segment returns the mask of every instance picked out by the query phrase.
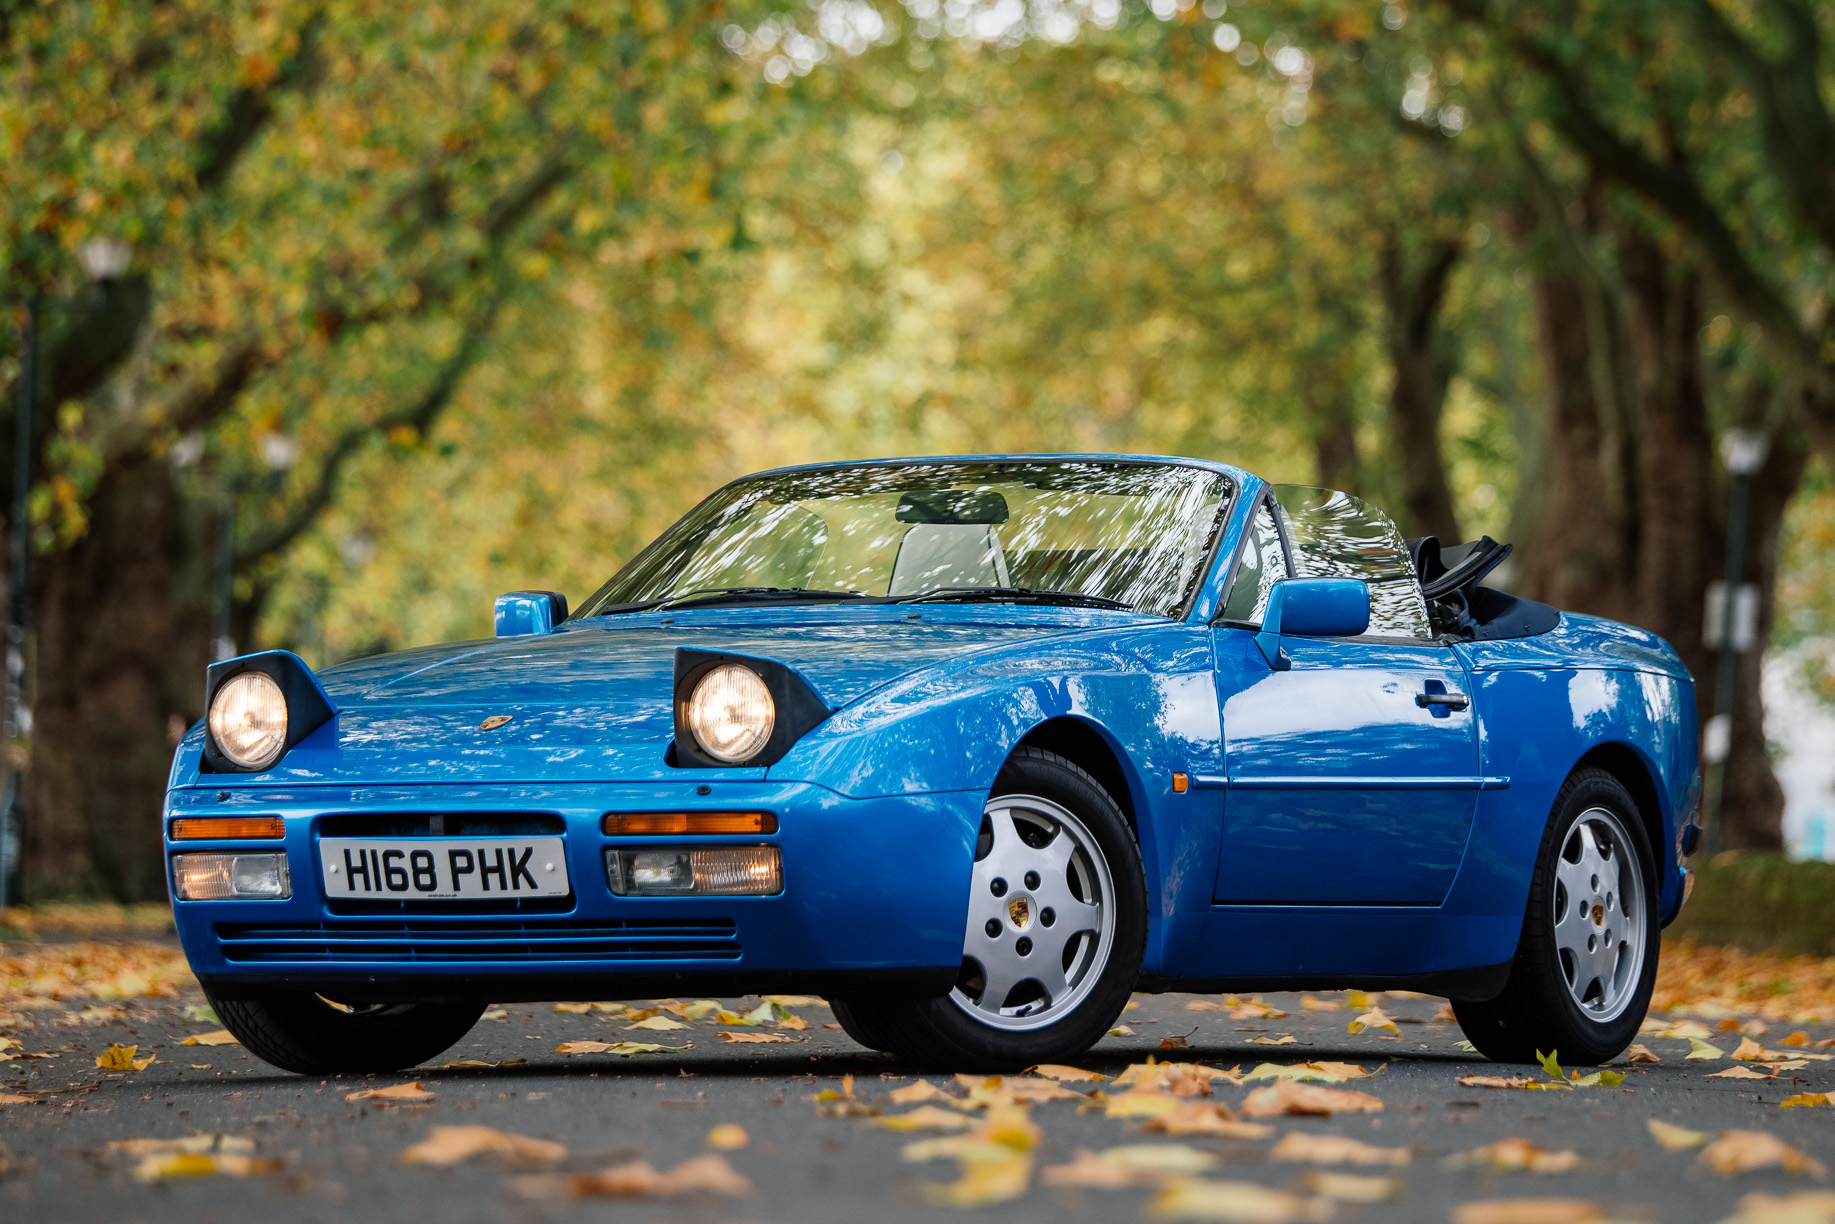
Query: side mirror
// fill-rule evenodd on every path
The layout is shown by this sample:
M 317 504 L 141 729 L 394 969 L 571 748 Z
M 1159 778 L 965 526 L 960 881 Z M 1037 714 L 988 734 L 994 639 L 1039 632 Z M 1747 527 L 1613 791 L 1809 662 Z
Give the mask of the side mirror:
M 1370 602 L 1367 585 L 1361 580 L 1337 578 L 1308 578 L 1280 580 L 1273 585 L 1256 643 L 1272 669 L 1285 671 L 1291 665 L 1280 649 L 1280 636 L 1347 637 L 1363 634 L 1369 626 Z
M 494 603 L 495 635 L 501 638 L 547 633 L 568 616 L 567 598 L 561 593 L 549 591 L 518 591 L 499 596 Z

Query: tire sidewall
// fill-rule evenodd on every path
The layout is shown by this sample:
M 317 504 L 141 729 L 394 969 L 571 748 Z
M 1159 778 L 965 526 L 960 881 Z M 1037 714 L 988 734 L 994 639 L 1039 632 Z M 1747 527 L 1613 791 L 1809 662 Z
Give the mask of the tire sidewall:
M 1044 1027 L 1022 1031 L 1002 1030 L 976 1020 L 949 996 L 923 1001 L 922 1016 L 933 1033 L 962 1063 L 988 1067 L 1018 1067 L 1075 1055 L 1102 1039 L 1125 1007 L 1138 980 L 1149 915 L 1144 871 L 1134 832 L 1112 797 L 1083 770 L 1052 754 L 1033 752 L 1015 756 L 1001 771 L 989 798 L 1032 796 L 1060 805 L 1082 822 L 1106 860 L 1113 894 L 1108 900 L 1115 924 L 1108 959 L 1088 995 L 1069 1014 Z
M 1587 771 L 1566 788 L 1553 814 L 1537 867 L 1537 884 L 1526 919 L 1524 939 L 1537 941 L 1533 957 L 1519 958 L 1520 967 L 1530 970 L 1530 981 L 1548 1013 L 1551 1038 L 1565 1039 L 1559 1054 L 1573 1064 L 1595 1064 L 1612 1058 L 1633 1042 L 1645 1017 L 1653 990 L 1660 954 L 1659 879 L 1653 850 L 1634 801 L 1620 782 L 1602 771 Z M 1573 998 L 1562 970 L 1554 936 L 1554 866 L 1576 823 L 1587 811 L 1598 808 L 1611 812 L 1626 831 L 1643 880 L 1642 914 L 1643 960 L 1631 1000 L 1614 1020 L 1601 1022 L 1584 1012 Z

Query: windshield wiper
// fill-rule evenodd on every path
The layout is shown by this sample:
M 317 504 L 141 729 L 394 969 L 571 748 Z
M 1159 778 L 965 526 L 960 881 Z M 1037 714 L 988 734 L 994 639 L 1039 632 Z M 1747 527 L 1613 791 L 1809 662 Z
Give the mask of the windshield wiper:
M 907 596 L 893 598 L 887 602 L 902 603 L 937 601 L 972 602 L 1009 600 L 1059 604 L 1133 611 L 1133 605 L 1124 601 L 1097 595 L 1009 586 L 985 586 L 981 587 L 950 587 L 936 588 Z

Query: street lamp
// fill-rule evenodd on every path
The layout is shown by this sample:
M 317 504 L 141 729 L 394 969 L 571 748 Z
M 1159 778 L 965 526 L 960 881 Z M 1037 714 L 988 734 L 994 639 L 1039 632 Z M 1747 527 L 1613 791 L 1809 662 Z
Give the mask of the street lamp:
M 1721 440 L 1721 455 L 1731 476 L 1725 578 L 1718 595 L 1720 602 L 1718 618 L 1710 617 L 1708 645 L 1718 645 L 1720 651 L 1715 692 L 1715 711 L 1703 731 L 1703 760 L 1712 768 L 1706 830 L 1709 854 L 1718 853 L 1724 846 L 1723 818 L 1727 764 L 1732 741 L 1734 698 L 1740 651 L 1754 644 L 1739 632 L 1745 540 L 1752 481 L 1768 454 L 1769 438 L 1763 430 L 1747 427 L 1727 428 Z
M 21 898 L 23 803 L 20 771 L 13 764 L 13 746 L 24 734 L 23 680 L 27 609 L 26 587 L 30 542 L 30 499 L 36 390 L 39 377 L 39 342 L 41 313 L 55 301 L 35 291 L 23 299 L 24 315 L 21 331 L 21 363 L 17 386 L 14 505 L 12 511 L 10 568 L 7 593 L 4 672 L 4 721 L 0 728 L 0 770 L 4 770 L 4 789 L 0 796 L 0 906 L 16 904 Z M 85 244 L 77 257 L 93 284 L 119 279 L 127 272 L 134 250 L 129 242 L 100 237 Z

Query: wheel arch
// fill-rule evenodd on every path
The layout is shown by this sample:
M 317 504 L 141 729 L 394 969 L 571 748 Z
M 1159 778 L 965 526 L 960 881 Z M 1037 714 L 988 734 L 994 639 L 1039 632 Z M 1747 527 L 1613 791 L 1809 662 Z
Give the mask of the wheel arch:
M 1588 767 L 1599 768 L 1614 777 L 1625 787 L 1637 809 L 1637 815 L 1649 839 L 1660 884 L 1664 873 L 1665 851 L 1668 841 L 1660 792 L 1654 772 L 1638 751 L 1628 744 L 1614 742 L 1597 745 L 1585 753 L 1575 765 L 1575 770 Z
M 1136 791 L 1137 782 L 1126 763 L 1126 755 L 1097 724 L 1072 716 L 1058 716 L 1046 720 L 1031 729 L 1014 746 L 1014 753 L 1023 748 L 1035 748 L 1052 752 L 1074 763 L 1091 775 L 1115 801 L 1139 840 L 1141 831 L 1137 814 Z

